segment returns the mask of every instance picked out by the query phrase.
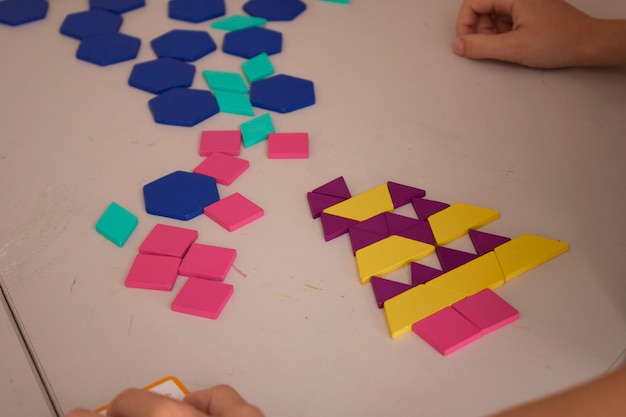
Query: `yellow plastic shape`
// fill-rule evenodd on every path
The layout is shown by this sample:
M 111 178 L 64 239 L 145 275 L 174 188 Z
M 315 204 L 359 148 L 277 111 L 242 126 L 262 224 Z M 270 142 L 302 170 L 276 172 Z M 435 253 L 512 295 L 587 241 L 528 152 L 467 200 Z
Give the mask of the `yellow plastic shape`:
M 464 203 L 456 203 L 428 217 L 428 221 L 430 225 L 435 239 L 438 245 L 445 245 L 467 234 L 470 229 L 478 228 L 487 224 L 499 218 L 499 211 L 485 208 Z
M 387 184 L 383 184 L 370 190 L 357 195 L 334 205 L 323 210 L 324 213 L 330 214 L 341 217 L 352 219 L 360 222 L 382 213 L 387 212 L 394 212 L 394 206 Z
M 468 297 L 477 293 L 487 288 L 494 290 L 504 284 L 504 276 L 502 272 L 497 258 L 494 252 L 489 252 L 468 262 L 427 282 L 426 285 L 458 293 Z
M 501 268 L 507 281 L 561 254 L 567 251 L 569 247 L 568 243 L 531 234 L 523 234 L 495 248 L 495 252 Z
M 412 262 L 432 254 L 435 250 L 434 246 L 421 242 L 396 235 L 392 235 L 356 251 L 355 255 L 360 281 L 363 284 L 370 282 L 372 276 L 379 276 L 387 274 L 396 270 Z
M 413 324 L 465 298 L 461 294 L 422 284 L 414 287 L 386 301 L 383 306 L 386 319 L 391 337 L 396 338 L 410 331 Z

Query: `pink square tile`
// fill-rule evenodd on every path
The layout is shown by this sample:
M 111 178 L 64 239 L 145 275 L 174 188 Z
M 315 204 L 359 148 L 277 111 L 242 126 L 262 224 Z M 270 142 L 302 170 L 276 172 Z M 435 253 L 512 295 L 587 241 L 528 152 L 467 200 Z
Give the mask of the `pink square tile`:
M 258 206 L 237 192 L 214 203 L 204 208 L 204 214 L 229 231 L 233 231 L 263 216 L 264 212 L 262 208 Z
M 168 256 L 145 254 L 140 253 L 136 257 L 126 278 L 125 285 L 129 288 L 136 288 L 158 290 L 171 291 L 178 276 L 178 270 L 180 262 L 180 258 Z
M 180 264 L 178 271 L 179 275 L 219 281 L 224 281 L 233 263 L 237 253 L 235 249 L 221 247 L 195 243 L 190 248 Z
M 250 166 L 249 161 L 233 156 L 217 152 L 211 154 L 193 170 L 194 173 L 206 175 L 215 178 L 218 184 L 229 185 L 237 179 Z
M 452 305 L 452 307 L 481 329 L 484 334 L 488 333 L 497 329 L 518 319 L 520 315 L 518 311 L 512 306 L 490 289 L 485 289 Z
M 451 307 L 447 307 L 413 324 L 412 330 L 440 353 L 445 356 L 480 338 L 482 334 L 479 328 Z
M 171 305 L 173 311 L 194 315 L 211 319 L 217 319 L 234 291 L 234 287 L 229 284 L 196 278 L 189 278 L 181 289 Z
M 309 138 L 307 133 L 297 132 L 299 133 L 270 133 L 268 136 L 268 158 L 273 159 L 300 159 L 309 157 Z
M 238 130 L 211 130 L 209 131 L 203 131 L 201 135 L 199 153 L 202 156 L 207 156 L 214 152 L 218 152 L 235 156 L 239 155 L 240 153 L 242 139 L 241 138 L 241 132 Z
M 172 256 L 182 258 L 187 251 L 189 247 L 197 238 L 198 232 L 195 230 L 161 224 L 156 224 L 149 234 L 139 247 L 139 253 Z

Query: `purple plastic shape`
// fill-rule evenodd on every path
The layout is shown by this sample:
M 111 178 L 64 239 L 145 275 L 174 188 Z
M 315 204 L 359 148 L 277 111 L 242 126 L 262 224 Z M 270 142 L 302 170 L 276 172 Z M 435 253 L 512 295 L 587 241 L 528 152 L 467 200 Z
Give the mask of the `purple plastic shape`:
M 351 226 L 357 223 L 357 221 L 325 213 L 321 213 L 320 217 L 322 225 L 325 241 L 329 241 L 346 233 L 347 233 L 350 227 Z
M 410 264 L 411 272 L 411 281 L 413 286 L 423 284 L 443 274 L 443 271 L 429 266 L 414 262 Z
M 384 237 L 389 237 L 389 230 L 386 218 L 385 213 L 381 213 L 368 219 L 358 223 L 357 225 L 353 226 L 353 229 L 357 229 L 374 233 L 378 234 Z
M 411 288 L 411 285 L 406 284 L 373 276 L 371 280 L 372 287 L 377 304 L 379 308 L 383 308 L 384 302 L 407 290 Z
M 440 262 L 443 271 L 447 272 L 464 264 L 478 257 L 478 255 L 476 254 L 462 251 L 446 247 L 438 246 L 436 249 L 436 253 Z
M 417 220 L 417 222 L 414 226 L 396 233 L 397 235 L 436 246 L 436 242 L 431 229 L 430 225 L 427 221 L 423 220 Z
M 345 198 L 312 192 L 307 193 L 307 198 L 313 219 L 318 218 L 323 210 L 329 207 L 345 200 Z
M 491 251 L 502 244 L 508 242 L 510 238 L 488 233 L 475 230 L 469 230 L 469 236 L 478 255 L 483 255 Z
M 343 176 L 336 178 L 321 186 L 311 191 L 314 193 L 324 194 L 332 196 L 341 197 L 347 199 L 352 197 L 345 180 Z
M 449 204 L 432 200 L 425 199 L 421 198 L 412 198 L 411 202 L 419 219 L 426 220 L 429 216 L 446 208 L 449 207 Z
M 370 245 L 387 237 L 386 235 L 381 235 L 381 234 L 365 230 L 359 229 L 357 224 L 349 228 L 349 235 L 353 252 L 353 254 L 356 254 L 356 251 Z
M 427 194 L 424 190 L 393 182 L 389 181 L 387 183 L 389 191 L 394 207 L 397 208 L 405 205 L 411 202 L 412 198 L 419 198 L 423 197 Z
M 419 225 L 422 221 L 417 219 L 392 213 L 384 213 L 388 228 L 389 234 L 398 234 L 405 230 L 410 229 Z

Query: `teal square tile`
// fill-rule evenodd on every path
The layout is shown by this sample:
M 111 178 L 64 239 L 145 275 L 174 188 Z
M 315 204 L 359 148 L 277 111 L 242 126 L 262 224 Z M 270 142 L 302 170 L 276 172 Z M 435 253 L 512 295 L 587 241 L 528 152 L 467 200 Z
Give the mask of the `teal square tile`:
M 120 247 L 124 245 L 138 224 L 138 218 L 134 215 L 113 201 L 105 211 L 96 224 L 96 231 Z

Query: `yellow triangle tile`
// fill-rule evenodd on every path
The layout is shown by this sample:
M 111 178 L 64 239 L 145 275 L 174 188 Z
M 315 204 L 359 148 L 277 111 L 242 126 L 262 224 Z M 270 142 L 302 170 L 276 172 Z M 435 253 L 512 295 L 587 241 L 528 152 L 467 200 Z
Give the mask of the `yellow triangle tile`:
M 434 253 L 435 249 L 434 246 L 400 236 L 393 235 L 358 250 L 355 254 L 359 274 L 360 282 L 363 284 L 370 282 L 372 276 L 378 276 L 387 274 L 408 264 L 413 261 L 420 259 Z
M 486 224 L 499 218 L 499 211 L 485 208 L 464 203 L 456 203 L 428 217 L 428 221 L 431 227 L 433 234 L 438 245 L 445 245 L 462 236 L 468 233 L 469 229 L 478 228 Z
M 495 252 L 501 268 L 504 274 L 505 280 L 509 280 L 553 258 L 567 251 L 569 247 L 568 243 L 531 234 L 523 234 L 495 248 Z
M 426 285 L 458 293 L 468 297 L 488 288 L 493 290 L 504 284 L 504 276 L 502 272 L 497 258 L 494 252 L 489 252 L 435 278 L 427 282 Z
M 436 287 L 424 285 L 418 285 L 386 301 L 383 306 L 386 319 L 391 337 L 396 338 L 410 331 L 413 324 L 435 313 L 440 310 L 453 304 L 466 297 L 458 293 L 445 290 Z
M 381 213 L 394 211 L 394 206 L 387 185 L 383 184 L 370 190 L 352 197 L 323 210 L 324 213 L 330 214 L 359 221 L 363 221 Z

